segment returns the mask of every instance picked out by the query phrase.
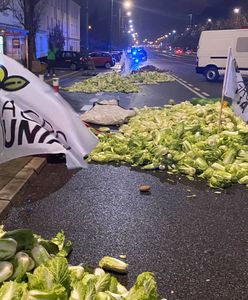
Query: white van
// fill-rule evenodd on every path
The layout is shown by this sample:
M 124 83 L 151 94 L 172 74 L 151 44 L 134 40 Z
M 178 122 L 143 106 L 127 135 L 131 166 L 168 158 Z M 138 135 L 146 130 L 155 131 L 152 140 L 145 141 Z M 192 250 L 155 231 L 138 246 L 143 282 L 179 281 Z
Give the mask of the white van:
M 211 82 L 217 81 L 220 75 L 224 75 L 225 71 L 226 63 L 228 52 L 229 47 L 231 47 L 233 54 L 237 61 L 240 71 L 244 75 L 248 75 L 248 29 L 235 29 L 233 30 L 225 30 L 203 31 L 200 37 L 197 54 L 197 63 L 196 72 L 200 74 L 204 74 L 207 80 Z

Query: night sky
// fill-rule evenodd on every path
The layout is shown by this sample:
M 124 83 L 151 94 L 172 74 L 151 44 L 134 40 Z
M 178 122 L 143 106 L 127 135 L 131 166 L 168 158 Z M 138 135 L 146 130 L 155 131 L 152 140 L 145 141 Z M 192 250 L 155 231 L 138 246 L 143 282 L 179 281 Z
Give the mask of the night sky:
M 135 28 L 142 38 L 148 38 L 153 39 L 174 29 L 179 31 L 184 29 L 189 23 L 189 14 L 193 14 L 193 23 L 196 24 L 203 22 L 208 18 L 217 19 L 228 17 L 231 13 L 234 7 L 240 7 L 248 13 L 248 0 L 132 0 L 134 6 L 132 9 Z M 98 20 L 98 17 L 102 19 L 108 15 L 110 8 L 110 0 L 89 0 L 89 5 L 91 16 L 92 14 L 91 22 L 97 24 Z M 124 2 L 124 0 L 114 0 L 117 2 Z M 103 30 L 102 25 L 100 30 Z
M 154 35 L 158 36 L 174 29 L 179 30 L 183 30 L 189 23 L 189 14 L 193 14 L 193 23 L 203 22 L 208 18 L 217 19 L 224 18 L 231 14 L 233 7 L 247 7 L 248 0 L 239 1 L 231 0 L 153 0 L 155 1 L 147 0 L 135 0 L 135 5 L 136 5 L 134 18 L 136 21 L 137 29 L 142 35 L 150 38 L 154 38 Z

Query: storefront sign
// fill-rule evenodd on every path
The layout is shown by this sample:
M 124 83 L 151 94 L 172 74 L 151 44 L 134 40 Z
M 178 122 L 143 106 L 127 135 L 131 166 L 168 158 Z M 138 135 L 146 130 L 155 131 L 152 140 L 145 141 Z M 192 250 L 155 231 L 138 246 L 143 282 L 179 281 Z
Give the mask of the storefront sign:
M 13 38 L 12 40 L 12 44 L 13 48 L 20 48 L 20 39 L 18 38 Z

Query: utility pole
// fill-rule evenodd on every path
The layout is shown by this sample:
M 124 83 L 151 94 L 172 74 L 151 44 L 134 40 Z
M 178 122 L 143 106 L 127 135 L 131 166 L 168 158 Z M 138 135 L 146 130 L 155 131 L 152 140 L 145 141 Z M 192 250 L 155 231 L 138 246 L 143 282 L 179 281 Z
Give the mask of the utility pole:
M 89 11 L 88 0 L 85 0 L 85 32 L 86 50 L 88 53 L 89 49 Z
M 119 47 L 123 45 L 120 44 L 122 44 L 123 30 L 123 18 L 122 13 L 122 9 L 120 6 L 119 11 L 119 26 L 118 30 L 119 29 L 118 33 L 119 39 L 118 38 L 119 42 Z
M 111 1 L 110 18 L 110 36 L 109 49 L 110 53 L 112 51 L 113 35 L 113 19 L 114 15 L 113 17 L 114 11 L 114 0 L 109 0 Z
M 192 28 L 193 14 L 189 14 L 190 20 L 190 28 Z

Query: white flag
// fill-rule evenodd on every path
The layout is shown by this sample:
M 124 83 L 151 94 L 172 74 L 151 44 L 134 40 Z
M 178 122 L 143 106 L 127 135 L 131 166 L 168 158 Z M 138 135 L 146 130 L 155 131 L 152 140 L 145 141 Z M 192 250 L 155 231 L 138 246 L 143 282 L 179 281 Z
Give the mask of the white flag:
M 16 61 L 4 55 L 0 54 L 0 155 L 0 163 L 19 157 L 37 154 L 60 153 L 65 153 L 68 168 L 75 168 L 85 166 L 84 158 L 96 145 L 98 141 L 96 137 L 84 126 L 77 115 L 67 103 L 59 94 L 54 92 L 50 86 L 40 80 Z
M 238 68 L 238 66 L 236 60 L 233 56 L 231 48 L 229 48 L 227 63 L 223 87 L 223 95 L 232 99 L 232 106 L 235 113 L 240 117 L 247 123 L 248 123 L 248 93 L 242 77 Z

